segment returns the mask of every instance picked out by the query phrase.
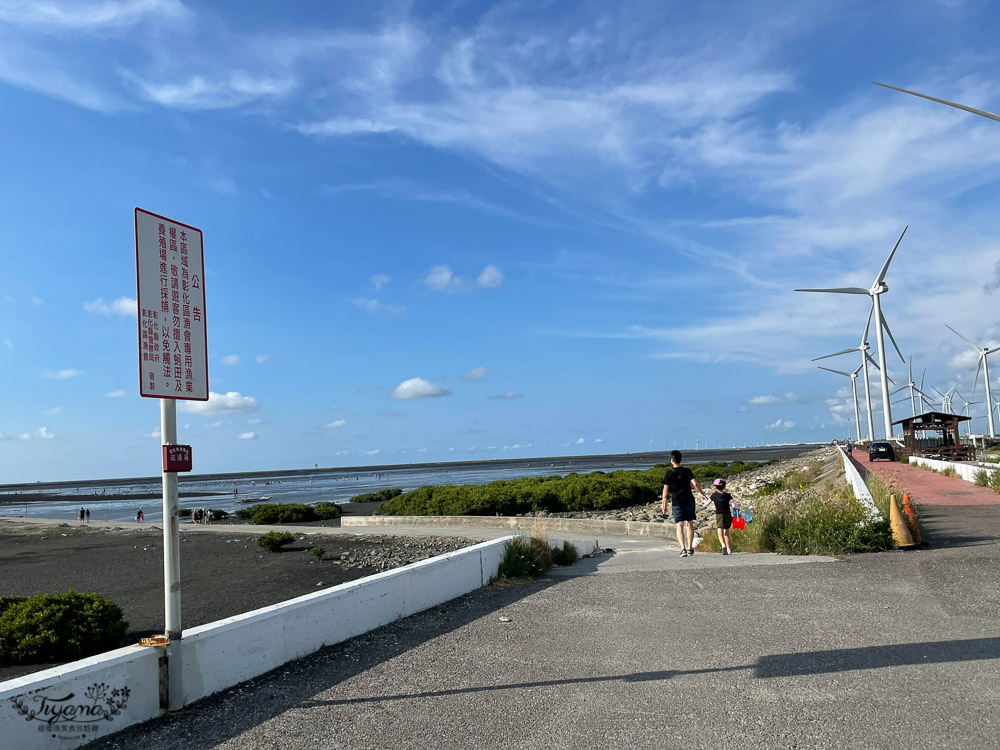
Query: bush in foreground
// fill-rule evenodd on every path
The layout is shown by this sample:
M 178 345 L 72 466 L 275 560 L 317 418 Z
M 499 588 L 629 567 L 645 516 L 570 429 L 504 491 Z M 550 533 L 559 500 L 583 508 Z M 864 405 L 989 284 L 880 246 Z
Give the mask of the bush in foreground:
M 579 553 L 575 545 L 565 539 L 562 546 L 553 548 L 551 552 L 553 563 L 558 566 L 567 566 L 576 563 L 579 559 Z
M 0 601 L 0 664 L 29 664 L 72 661 L 117 648 L 129 625 L 123 618 L 123 610 L 117 605 L 96 594 L 74 592 L 70 590 L 62 594 L 45 594 L 29 598 L 7 597 Z
M 239 519 L 250 520 L 255 524 L 260 525 L 291 523 L 301 523 L 339 518 L 341 514 L 341 506 L 331 502 L 321 502 L 314 505 L 309 505 L 298 503 L 262 503 L 238 509 L 235 514 Z
M 498 569 L 498 577 L 512 579 L 536 578 L 551 569 L 553 564 L 552 551 L 547 541 L 537 537 L 516 537 L 505 544 L 503 558 Z
M 282 547 L 293 542 L 294 538 L 292 534 L 288 532 L 271 531 L 260 536 L 257 540 L 257 544 L 269 552 L 275 552 L 280 551 Z

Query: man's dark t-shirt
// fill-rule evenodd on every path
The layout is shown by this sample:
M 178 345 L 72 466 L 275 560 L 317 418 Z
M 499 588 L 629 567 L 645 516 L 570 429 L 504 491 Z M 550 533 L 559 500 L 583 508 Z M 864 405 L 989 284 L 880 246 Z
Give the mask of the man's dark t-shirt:
M 723 491 L 722 492 L 716 491 L 709 497 L 714 502 L 716 514 L 732 515 L 730 503 L 732 501 L 732 497 L 730 493 Z
M 685 466 L 678 467 L 669 469 L 664 476 L 663 483 L 668 489 L 672 504 L 677 505 L 695 504 L 695 500 L 692 492 L 691 483 L 694 478 L 693 472 Z

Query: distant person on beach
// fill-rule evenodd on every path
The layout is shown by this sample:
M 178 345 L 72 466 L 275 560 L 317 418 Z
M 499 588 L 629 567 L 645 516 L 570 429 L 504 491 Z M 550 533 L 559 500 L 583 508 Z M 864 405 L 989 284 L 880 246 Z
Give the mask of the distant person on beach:
M 138 523 L 142 523 L 144 519 L 143 509 L 140 506 L 136 514 L 136 522 Z
M 707 500 L 708 499 L 691 470 L 681 465 L 682 455 L 680 451 L 674 449 L 671 453 L 671 468 L 664 474 L 661 502 L 661 510 L 665 515 L 668 493 L 672 504 L 672 514 L 677 530 L 677 536 L 681 549 L 680 557 L 687 557 L 694 554 L 694 530 L 693 523 L 696 518 L 696 509 L 692 486 Z
M 85 510 L 82 506 L 79 511 L 79 519 L 82 523 L 85 519 Z
M 733 500 L 731 494 L 725 491 L 726 483 L 724 479 L 718 477 L 714 482 L 715 491 L 705 503 L 706 506 L 711 502 L 715 504 L 717 532 L 721 548 L 722 555 L 732 555 L 731 546 L 730 531 L 733 521 L 732 508 L 731 504 Z
M 91 518 L 91 513 L 88 507 L 85 511 L 85 520 L 88 524 L 89 523 Z

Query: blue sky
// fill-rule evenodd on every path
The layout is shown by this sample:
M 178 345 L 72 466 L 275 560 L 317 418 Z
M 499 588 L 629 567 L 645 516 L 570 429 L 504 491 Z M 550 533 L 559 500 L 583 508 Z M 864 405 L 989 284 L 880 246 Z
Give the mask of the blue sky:
M 998 343 L 1000 128 L 997 123 L 870 85 L 878 79 L 993 111 L 1000 110 L 996 44 L 1000 20 L 989 2 L 810 3 L 790 14 L 788 3 L 536 2 L 195 3 L 178 0 L 0 0 L 0 250 L 0 483 L 157 473 L 159 404 L 138 396 L 133 207 L 139 206 L 204 230 L 211 401 L 181 405 L 178 438 L 194 445 L 198 472 L 635 451 L 658 447 L 826 440 L 843 436 L 852 411 L 847 379 L 817 370 L 809 358 L 856 345 L 869 312 L 866 297 L 794 294 L 794 287 L 870 285 L 904 225 L 910 227 L 890 270 L 883 309 L 904 355 L 942 391 L 957 383 L 970 401 L 976 355 L 942 323 L 983 344 Z M 859 364 L 845 357 L 826 363 L 847 371 Z M 906 382 L 898 357 L 890 373 Z

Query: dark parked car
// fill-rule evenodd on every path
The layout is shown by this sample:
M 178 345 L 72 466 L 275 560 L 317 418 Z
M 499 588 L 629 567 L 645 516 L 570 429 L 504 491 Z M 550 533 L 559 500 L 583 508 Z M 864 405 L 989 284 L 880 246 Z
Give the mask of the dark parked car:
M 886 459 L 892 462 L 896 460 L 895 452 L 893 446 L 888 442 L 873 442 L 869 448 L 869 462 L 873 461 L 877 459 Z

